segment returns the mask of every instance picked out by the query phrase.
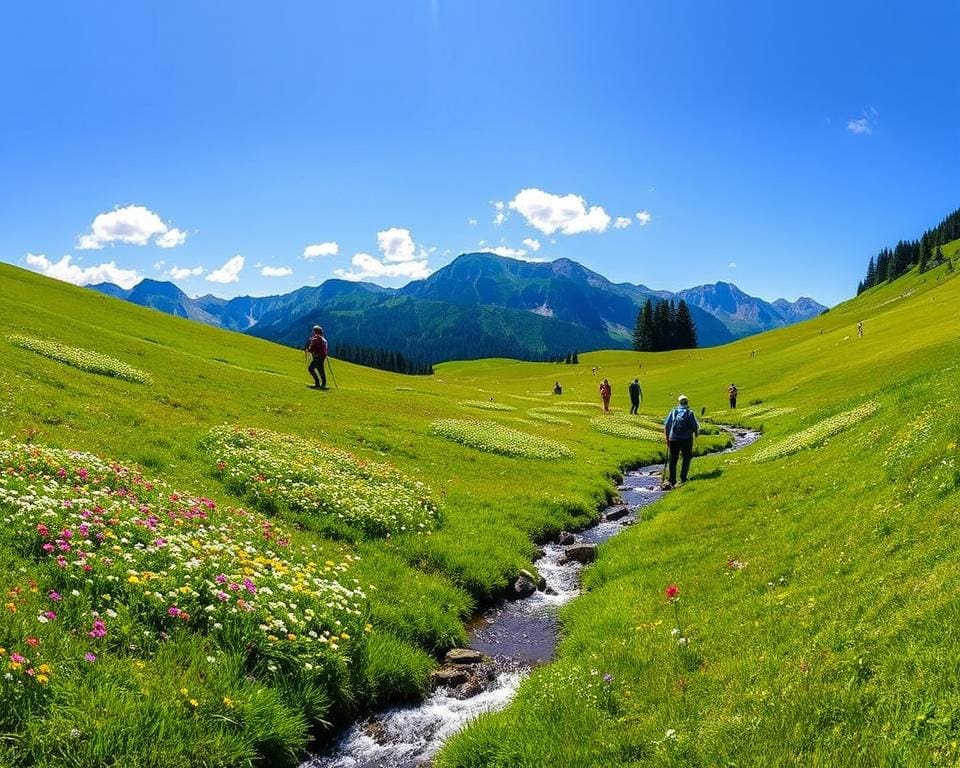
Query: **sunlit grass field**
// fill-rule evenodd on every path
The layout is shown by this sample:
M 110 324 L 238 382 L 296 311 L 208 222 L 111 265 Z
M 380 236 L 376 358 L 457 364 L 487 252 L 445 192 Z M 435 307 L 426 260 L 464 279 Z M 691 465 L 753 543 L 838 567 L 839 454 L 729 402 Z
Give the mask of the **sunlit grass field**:
M 70 508 L 0 499 L 0 584 L 7 596 L 0 631 L 0 667 L 11 667 L 0 683 L 0 765 L 200 765 L 293 764 L 311 739 L 367 708 L 423 695 L 437 654 L 463 640 L 462 622 L 478 604 L 500 595 L 520 568 L 529 568 L 535 541 L 594 520 L 622 468 L 663 458 L 663 445 L 648 434 L 682 393 L 710 420 L 763 427 L 761 443 L 738 454 L 696 458 L 689 483 L 657 506 L 654 516 L 608 543 L 584 577 L 589 593 L 566 609 L 558 661 L 534 673 L 507 712 L 478 720 L 440 755 L 440 766 L 590 765 L 954 764 L 960 715 L 955 594 L 960 283 L 944 267 L 882 286 L 812 321 L 720 348 L 656 354 L 601 352 L 582 355 L 578 367 L 493 360 L 441 364 L 432 377 L 406 377 L 332 361 L 338 388 L 311 390 L 302 352 L 180 320 L 0 264 L 0 412 L 9 446 L 5 478 L 50 500 L 109 498 L 118 510 L 94 529 L 117 537 L 81 546 Z M 147 375 L 140 383 L 78 368 L 9 341 L 15 335 L 105 356 Z M 50 453 L 48 448 L 88 452 L 159 488 L 116 499 L 115 467 L 85 478 L 95 460 Z M 162 561 L 157 536 L 137 538 L 155 519 L 179 526 L 184 556 Z M 253 530 L 242 554 L 225 549 L 213 531 L 231 531 L 242 508 Z M 629 428 L 626 386 L 639 375 L 645 398 L 636 431 Z M 215 444 L 210 438 L 234 427 L 270 437 L 257 443 Z M 614 413 L 604 425 L 597 388 L 601 376 L 612 381 Z M 28 471 L 14 450 L 33 450 L 45 471 Z M 701 452 L 723 446 L 725 437 L 705 434 L 697 443 Z M 725 411 L 729 383 L 741 389 L 738 412 Z M 273 595 L 249 591 L 242 579 L 273 584 Z M 330 591 L 350 596 L 323 610 L 319 601 Z M 287 577 L 313 563 L 310 584 Z M 664 588 L 678 584 L 680 602 L 668 604 Z

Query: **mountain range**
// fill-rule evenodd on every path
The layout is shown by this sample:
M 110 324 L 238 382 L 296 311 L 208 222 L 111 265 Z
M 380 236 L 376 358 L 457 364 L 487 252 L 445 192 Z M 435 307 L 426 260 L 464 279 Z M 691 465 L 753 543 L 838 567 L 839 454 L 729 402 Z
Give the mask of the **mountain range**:
M 96 291 L 182 317 L 298 347 L 302 345 L 313 323 L 322 324 L 336 354 L 337 343 L 399 351 L 412 360 L 437 361 L 486 357 L 511 357 L 521 359 L 549 359 L 575 351 L 630 347 L 638 309 L 649 299 L 686 300 L 695 324 L 700 346 L 712 346 L 817 316 L 827 308 L 806 296 L 792 303 L 781 298 L 771 303 L 744 293 L 733 284 L 720 282 L 671 293 L 629 283 L 615 283 L 572 260 L 560 259 L 547 263 L 526 262 L 486 253 L 465 253 L 427 278 L 394 290 L 369 283 L 333 279 L 277 296 L 224 299 L 211 295 L 191 298 L 171 282 L 145 279 L 128 291 L 108 282 L 89 286 Z

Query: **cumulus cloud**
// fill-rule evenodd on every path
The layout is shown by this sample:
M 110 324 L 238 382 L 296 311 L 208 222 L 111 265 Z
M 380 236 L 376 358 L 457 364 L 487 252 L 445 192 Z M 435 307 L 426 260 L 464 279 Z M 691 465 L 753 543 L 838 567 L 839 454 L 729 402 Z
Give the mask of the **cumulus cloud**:
M 366 253 L 356 253 L 351 260 L 351 270 L 337 269 L 333 271 L 335 275 L 343 279 L 355 281 L 378 277 L 420 279 L 428 277 L 431 271 L 425 260 L 418 260 L 390 263 L 384 262 Z
M 204 272 L 204 268 L 201 266 L 190 268 L 173 266 L 164 273 L 168 277 L 175 280 L 185 280 L 200 275 Z
M 79 236 L 77 248 L 81 250 L 91 250 L 102 249 L 107 243 L 120 243 L 143 246 L 148 244 L 152 238 L 159 247 L 170 248 L 183 244 L 188 236 L 181 230 L 169 227 L 158 214 L 141 205 L 131 205 L 124 207 L 117 207 L 112 211 L 98 214 L 92 222 L 90 232 Z
M 382 260 L 365 253 L 357 253 L 351 258 L 351 270 L 338 269 L 334 271 L 335 276 L 349 280 L 361 280 L 371 278 L 398 278 L 421 279 L 427 277 L 432 271 L 428 265 L 428 253 L 421 245 L 418 249 L 409 230 L 395 227 L 377 233 L 378 247 L 382 255 Z
M 385 261 L 395 263 L 413 261 L 416 257 L 416 248 L 410 231 L 404 228 L 398 228 L 394 227 L 377 233 L 378 247 L 383 254 Z
M 245 263 L 245 258 L 239 254 L 230 259 L 220 267 L 210 272 L 206 277 L 207 281 L 224 284 L 239 282 L 239 275 L 243 268 Z
M 615 229 L 625 229 L 631 225 L 632 221 L 629 217 L 623 216 L 618 216 L 614 221 L 613 225 Z
M 644 226 L 648 224 L 652 220 L 652 216 L 649 211 L 645 210 L 637 212 L 635 216 L 640 226 Z
M 310 259 L 326 256 L 335 256 L 339 254 L 339 247 L 338 242 L 330 241 L 319 243 L 306 246 L 303 253 L 303 258 Z
M 541 248 L 541 244 L 538 239 L 530 238 L 526 238 L 522 240 L 523 244 L 527 246 L 531 251 L 536 252 Z
M 475 218 L 469 218 L 467 222 L 469 226 L 475 226 L 478 224 L 478 220 Z
M 495 215 L 492 223 L 499 226 L 506 220 L 508 214 L 504 201 L 490 201 L 495 210 Z
M 548 235 L 558 232 L 567 235 L 577 234 L 585 232 L 603 232 L 608 228 L 611 219 L 601 206 L 588 206 L 584 198 L 576 194 L 556 195 L 534 188 L 528 188 L 520 191 L 509 204 L 509 208 L 520 213 L 531 226 Z
M 265 277 L 283 277 L 291 275 L 294 271 L 290 268 L 285 266 L 283 267 L 276 267 L 264 266 L 261 270 L 261 275 Z
M 64 255 L 58 262 L 52 262 L 43 254 L 35 254 L 29 253 L 24 257 L 27 264 L 50 277 L 77 285 L 85 285 L 103 282 L 110 282 L 126 289 L 134 287 L 142 278 L 136 270 L 129 270 L 118 267 L 114 261 L 86 267 L 73 264 L 71 255 Z

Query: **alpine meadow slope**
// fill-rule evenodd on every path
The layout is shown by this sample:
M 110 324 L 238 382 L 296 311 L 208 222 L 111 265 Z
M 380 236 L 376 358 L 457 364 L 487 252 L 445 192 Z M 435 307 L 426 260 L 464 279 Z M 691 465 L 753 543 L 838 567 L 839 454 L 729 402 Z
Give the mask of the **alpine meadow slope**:
M 506 712 L 478 719 L 442 751 L 437 766 L 777 765 L 954 764 L 960 705 L 957 575 L 958 452 L 959 287 L 951 263 L 874 288 L 812 320 L 717 348 L 660 353 L 609 351 L 584 354 L 578 367 L 491 359 L 438 365 L 434 376 L 410 378 L 332 360 L 339 389 L 311 391 L 301 353 L 262 340 L 193 323 L 0 264 L 4 494 L 0 495 L 2 586 L 7 597 L 0 645 L 10 677 L 0 683 L 0 765 L 55 766 L 104 763 L 161 766 L 295 764 L 311 741 L 367 709 L 424 695 L 435 657 L 464 639 L 462 623 L 478 603 L 500 596 L 520 568 L 530 568 L 535 542 L 595 519 L 621 469 L 663 458 L 661 443 L 607 434 L 595 426 L 599 405 L 592 365 L 613 382 L 615 416 L 627 410 L 626 383 L 641 376 L 644 415 L 661 418 L 682 392 L 713 421 L 763 426 L 761 442 L 739 454 L 696 457 L 689 484 L 667 496 L 645 520 L 604 545 L 584 576 L 586 594 L 565 608 L 557 661 L 533 671 Z M 10 342 L 10 336 L 50 341 L 129 365 L 149 378 L 143 384 L 73 367 Z M 342 484 L 308 472 L 318 449 Z M 742 409 L 726 413 L 726 386 L 739 386 Z M 704 436 L 699 450 L 722 448 L 722 437 Z M 381 487 L 400 505 L 384 516 Z M 663 591 L 675 583 L 680 601 L 670 602 Z M 548 394 L 559 378 L 565 394 Z M 954 260 L 959 242 L 943 249 Z

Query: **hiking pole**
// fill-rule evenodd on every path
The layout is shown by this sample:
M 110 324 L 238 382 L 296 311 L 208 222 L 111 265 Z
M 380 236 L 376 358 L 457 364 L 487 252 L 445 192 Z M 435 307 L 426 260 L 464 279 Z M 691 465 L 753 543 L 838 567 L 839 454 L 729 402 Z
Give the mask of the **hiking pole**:
M 337 381 L 335 376 L 330 357 L 327 357 L 326 359 L 328 367 L 330 371 L 335 387 L 335 388 L 339 388 L 338 387 Z

